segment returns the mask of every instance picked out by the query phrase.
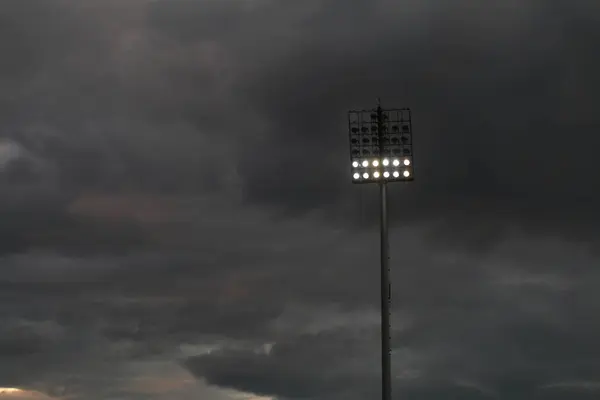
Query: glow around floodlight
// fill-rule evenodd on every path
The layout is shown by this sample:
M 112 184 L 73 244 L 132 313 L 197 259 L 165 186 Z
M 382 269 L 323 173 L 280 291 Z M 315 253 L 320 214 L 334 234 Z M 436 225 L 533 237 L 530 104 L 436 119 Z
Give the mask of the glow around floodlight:
M 389 161 L 387 158 L 385 159 L 383 159 L 382 163 L 384 166 L 388 166 L 390 162 Z
M 406 169 L 403 173 L 403 176 L 407 178 L 410 177 L 410 172 L 407 170 Z
M 378 160 L 374 160 L 372 163 L 373 166 L 375 167 L 379 166 L 379 162 Z
M 369 178 L 369 174 L 365 172 L 363 175 L 364 180 L 365 179 L 368 179 Z
M 355 168 L 359 167 L 359 163 L 356 161 L 355 160 L 352 164 L 353 167 Z
M 388 178 L 390 177 L 390 173 L 387 171 L 386 170 L 383 174 L 384 178 Z
M 357 180 L 360 178 L 360 174 L 358 173 L 354 173 L 353 176 L 354 179 Z
M 401 175 L 400 174 L 399 171 L 394 171 L 393 174 L 394 177 L 397 178 Z
M 362 162 L 362 166 L 364 167 L 368 167 L 369 163 L 367 160 L 365 160 Z
M 395 166 L 399 166 L 400 165 L 400 161 L 398 159 L 394 159 L 393 161 L 393 165 Z
M 377 171 L 376 170 L 373 174 L 374 179 L 375 178 L 379 178 L 380 177 L 380 173 Z
M 410 166 L 411 162 L 409 159 L 404 159 L 403 164 L 406 166 Z

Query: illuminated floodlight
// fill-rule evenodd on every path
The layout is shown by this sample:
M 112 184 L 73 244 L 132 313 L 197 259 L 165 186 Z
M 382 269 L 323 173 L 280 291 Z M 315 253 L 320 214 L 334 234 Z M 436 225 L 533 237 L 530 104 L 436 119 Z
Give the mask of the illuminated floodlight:
M 376 109 L 352 110 L 348 112 L 348 139 L 350 150 L 349 180 L 354 184 L 372 183 L 385 185 L 401 181 L 412 181 L 414 171 L 410 117 L 410 109 L 383 109 L 378 105 Z
M 391 357 L 392 351 L 390 341 L 386 339 L 391 337 L 390 310 L 391 303 L 390 299 L 391 285 L 390 281 L 389 252 L 388 184 L 413 181 L 413 158 L 411 112 L 409 108 L 395 109 L 383 109 L 378 98 L 377 108 L 348 111 L 350 155 L 351 168 L 349 174 L 354 177 L 351 184 L 373 184 L 379 187 L 380 240 L 381 316 L 381 353 L 382 399 L 391 399 L 392 384 Z

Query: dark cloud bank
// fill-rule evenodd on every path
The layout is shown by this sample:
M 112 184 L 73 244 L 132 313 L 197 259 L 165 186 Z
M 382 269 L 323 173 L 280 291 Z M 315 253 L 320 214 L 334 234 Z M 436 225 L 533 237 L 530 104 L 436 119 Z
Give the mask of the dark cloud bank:
M 373 106 L 380 96 L 386 105 L 413 108 L 416 182 L 391 188 L 395 399 L 597 399 L 600 388 L 598 265 L 600 170 L 595 164 L 599 147 L 600 8 L 595 1 L 507 1 L 481 4 L 468 1 L 315 0 L 292 2 L 226 0 L 4 1 L 0 16 L 0 365 L 0 386 L 38 390 L 56 398 L 189 399 L 226 400 L 240 392 L 280 399 L 355 399 L 379 396 L 376 189 L 352 186 L 348 177 L 346 110 Z

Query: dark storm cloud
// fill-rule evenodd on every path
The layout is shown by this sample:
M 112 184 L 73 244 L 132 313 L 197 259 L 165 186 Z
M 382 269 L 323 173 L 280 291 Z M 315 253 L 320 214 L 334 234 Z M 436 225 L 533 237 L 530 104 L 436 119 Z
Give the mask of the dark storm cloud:
M 219 62 L 218 49 L 200 47 L 196 49 L 178 47 L 147 34 L 141 21 L 145 13 L 144 2 L 108 2 L 83 6 L 70 1 L 31 2 L 27 3 L 9 1 L 2 11 L 1 18 L 7 34 L 2 36 L 0 47 L 8 56 L 3 58 L 1 78 L 6 80 L 2 96 L 2 128 L 0 144 L 0 183 L 3 194 L 0 211 L 3 221 L 0 231 L 2 253 L 12 253 L 34 248 L 52 248 L 60 252 L 81 253 L 121 252 L 146 245 L 149 240 L 138 222 L 128 216 L 106 220 L 106 212 L 98 217 L 95 210 L 71 210 L 89 198 L 89 192 L 117 192 L 123 190 L 153 192 L 208 192 L 235 182 L 235 168 L 226 159 L 232 151 L 229 138 L 211 137 L 223 127 L 217 124 L 219 112 L 209 109 L 210 101 L 218 98 L 218 86 L 224 82 L 211 78 L 211 62 Z M 190 92 L 188 79 L 202 87 L 202 97 Z M 198 112 L 193 119 L 189 114 L 194 107 Z M 187 115 L 180 105 L 190 106 Z M 109 204 L 106 208 L 123 207 Z
M 598 197 L 594 165 L 598 120 L 592 108 L 599 83 L 594 72 L 600 64 L 593 47 L 597 33 L 594 7 L 576 3 L 566 9 L 561 2 L 509 4 L 486 8 L 470 7 L 463 1 L 444 6 L 434 3 L 417 19 L 402 18 L 401 5 L 387 5 L 388 11 L 398 9 L 397 20 L 387 19 L 375 29 L 372 13 L 357 14 L 327 1 L 307 16 L 295 19 L 283 13 L 289 27 L 280 34 L 295 30 L 302 40 L 289 40 L 290 48 L 283 50 L 276 46 L 273 53 L 243 53 L 250 59 L 268 60 L 262 68 L 250 68 L 241 93 L 271 121 L 271 131 L 251 149 L 266 156 L 259 162 L 251 150 L 242 159 L 244 184 L 249 201 L 281 205 L 298 210 L 325 207 L 332 209 L 354 190 L 343 184 L 346 174 L 345 110 L 369 106 L 380 95 L 389 106 L 410 106 L 414 109 L 418 180 L 409 188 L 398 188 L 393 202 L 414 220 L 442 219 L 445 226 L 468 225 L 500 235 L 507 220 L 538 231 L 562 229 L 567 235 L 597 235 L 588 217 Z M 259 30 L 252 39 L 277 43 L 277 37 Z M 258 25 L 260 10 L 247 17 Z M 234 29 L 245 31 L 252 21 Z M 455 236 L 464 240 L 470 237 L 459 232 Z M 279 27 L 281 19 L 272 23 Z
M 397 377 L 394 392 L 401 396 L 411 393 L 426 398 L 435 398 L 441 394 L 479 398 L 546 398 L 554 395 L 554 390 L 541 388 L 554 382 L 578 380 L 593 380 L 597 369 L 593 338 L 600 332 L 594 317 L 599 303 L 590 290 L 580 283 L 582 273 L 569 279 L 567 274 L 552 275 L 553 265 L 543 258 L 530 256 L 526 266 L 531 272 L 521 269 L 516 260 L 527 258 L 522 255 L 515 256 L 508 250 L 517 246 L 509 245 L 484 259 L 438 253 L 425 263 L 424 251 L 416 250 L 420 261 L 412 261 L 410 254 L 405 254 L 403 262 L 394 261 L 394 305 L 395 315 L 393 340 L 395 351 L 393 358 L 394 373 Z M 377 318 L 368 322 L 363 330 L 356 328 L 360 323 L 359 317 L 339 331 L 333 329 L 340 314 L 329 309 L 330 324 L 321 325 L 316 335 L 324 342 L 323 347 L 335 348 L 343 342 L 346 350 L 331 356 L 316 345 L 312 352 L 298 343 L 310 323 L 295 314 L 291 320 L 300 321 L 281 334 L 265 336 L 273 341 L 281 340 L 284 348 L 298 346 L 298 354 L 305 355 L 322 369 L 339 373 L 337 386 L 328 398 L 334 398 L 345 391 L 375 395 L 378 381 L 376 376 L 368 377 L 377 367 Z M 313 379 L 310 375 L 284 372 L 291 368 L 301 371 L 312 371 L 307 360 L 302 361 L 288 352 L 278 354 L 276 344 L 271 355 L 257 354 L 252 351 L 214 352 L 209 355 L 190 359 L 188 363 L 190 370 L 216 384 L 287 398 L 301 395 L 288 392 L 290 385 L 268 386 L 271 370 L 277 371 L 278 382 L 301 379 L 302 389 L 309 398 L 320 390 L 321 375 Z M 346 342 L 347 334 L 364 345 L 362 356 L 353 354 L 353 347 Z M 356 384 L 355 373 L 343 368 L 353 363 L 360 359 L 361 384 Z M 355 270 L 353 261 L 346 261 L 337 276 L 343 277 L 345 268 Z M 578 264 L 593 263 L 594 258 L 578 259 Z M 595 274 L 587 272 L 584 279 L 596 281 Z M 563 254 L 576 254 L 575 250 L 562 247 Z M 251 369 L 241 368 L 241 364 L 259 365 Z M 406 238 L 394 238 L 407 240 L 407 248 L 417 249 Z M 557 259 L 556 268 L 564 269 L 564 265 Z M 317 309 L 310 311 L 313 320 L 318 313 Z M 516 265 L 513 272 L 507 265 Z M 336 364 L 329 368 L 327 362 Z M 338 282 L 339 287 L 348 283 Z
M 598 7 L 595 2 L 513 1 L 475 6 L 471 2 L 411 1 L 311 1 L 292 3 L 188 0 L 58 1 L 7 1 L 0 14 L 0 81 L 4 87 L 0 97 L 0 294 L 0 350 L 2 385 L 26 387 L 83 398 L 201 398 L 194 389 L 179 396 L 133 386 L 128 379 L 159 360 L 171 364 L 151 379 L 174 375 L 178 359 L 202 382 L 283 398 L 360 398 L 378 396 L 376 235 L 368 229 L 352 230 L 347 225 L 375 220 L 376 190 L 352 187 L 347 177 L 346 110 L 372 106 L 379 95 L 388 106 L 411 106 L 414 119 L 417 181 L 390 188 L 395 230 L 391 240 L 394 286 L 394 394 L 424 398 L 588 398 L 598 372 L 594 339 L 599 334 L 596 259 L 585 242 L 596 235 L 597 169 L 594 165 L 599 120 L 594 108 L 600 83 L 595 73 L 600 66 L 593 43 L 598 40 Z M 273 343 L 270 355 L 254 352 Z M 228 394 L 213 392 L 205 398 L 226 398 Z
M 0 228 L 0 254 L 7 254 L 23 252 L 29 249 L 51 249 L 68 254 L 99 253 L 118 253 L 132 247 L 144 247 L 149 241 L 135 219 L 111 220 L 96 218 L 71 212 L 70 207 L 73 203 L 73 196 L 66 193 L 60 193 L 56 188 L 40 187 L 36 185 L 24 185 L 22 181 L 15 185 L 0 183 L 0 188 L 5 191 L 0 203 L 0 214 L 3 222 Z
M 144 6 L 123 6 L 115 23 L 106 23 L 101 12 L 95 17 L 65 1 L 51 10 L 65 21 L 38 23 L 29 35 L 42 36 L 51 43 L 50 47 L 32 39 L 29 52 L 46 54 L 45 63 L 30 63 L 61 77 L 59 86 L 43 79 L 34 67 L 30 93 L 22 100 L 34 103 L 24 110 L 41 109 L 57 126 L 60 141 L 44 150 L 57 160 L 63 181 L 77 185 L 136 186 L 174 191 L 208 178 L 201 173 L 211 164 L 193 160 L 207 157 L 186 149 L 214 147 L 215 137 L 201 142 L 195 134 L 175 133 L 169 121 L 158 129 L 135 121 L 141 116 L 163 121 L 182 120 L 209 133 L 222 133 L 219 124 L 237 132 L 233 138 L 249 145 L 239 154 L 244 190 L 249 200 L 279 204 L 299 209 L 337 206 L 351 190 L 342 182 L 346 172 L 344 112 L 380 95 L 388 104 L 410 105 L 415 111 L 420 181 L 402 193 L 402 204 L 417 218 L 452 218 L 447 209 L 454 208 L 461 219 L 465 209 L 478 210 L 482 219 L 501 212 L 510 219 L 538 222 L 534 211 L 556 214 L 558 223 L 576 219 L 584 231 L 585 223 L 570 204 L 579 204 L 578 211 L 592 209 L 595 199 L 593 159 L 595 115 L 586 104 L 592 103 L 597 83 L 593 73 L 598 63 L 590 46 L 594 38 L 592 6 L 563 9 L 560 2 L 515 4 L 511 3 L 494 8 L 472 8 L 462 1 L 444 6 L 434 3 L 396 5 L 383 2 L 376 7 L 342 7 L 336 2 L 308 2 L 301 6 L 284 6 L 261 2 L 242 5 L 236 2 L 160 1 Z M 237 110 L 248 108 L 266 122 L 263 132 Z M 61 100 L 53 117 L 42 90 L 50 91 Z M 96 126 L 92 129 L 79 123 L 83 115 Z M 91 41 L 81 54 L 81 40 L 82 36 Z M 68 130 L 78 131 L 76 138 L 64 139 Z M 23 10 L 13 16 L 34 15 Z M 217 28 L 225 24 L 230 27 L 226 32 Z M 85 34 L 70 34 L 80 28 Z M 570 139 L 561 139 L 567 130 Z
M 181 343 L 201 343 L 205 340 L 265 342 L 280 336 L 269 324 L 280 316 L 287 302 L 314 304 L 347 298 L 352 287 L 336 287 L 332 290 L 315 284 L 315 280 L 335 273 L 329 257 L 336 257 L 337 251 L 328 256 L 322 255 L 324 249 L 343 248 L 347 245 L 339 242 L 340 232 L 324 226 L 320 233 L 315 234 L 314 227 L 315 220 L 274 223 L 264 211 L 239 209 L 235 204 L 226 207 L 221 198 L 203 204 L 212 211 L 210 219 L 196 209 L 202 198 L 178 205 L 179 215 L 172 215 L 170 225 L 163 226 L 156 243 L 163 249 L 159 252 L 116 254 L 108 256 L 66 253 L 62 256 L 37 250 L 37 254 L 3 257 L 3 315 L 12 315 L 29 320 L 56 321 L 65 333 L 54 346 L 40 350 L 34 357 L 20 358 L 18 364 L 6 365 L 11 372 L 6 379 L 21 384 L 42 379 L 58 384 L 71 376 L 82 380 L 83 387 L 95 387 L 96 379 L 78 378 L 80 371 L 96 371 L 101 382 L 108 373 L 103 365 L 107 362 L 129 362 L 169 354 Z M 49 365 L 60 360 L 72 366 L 54 375 L 47 370 Z M 210 231 L 212 235 L 201 242 L 191 239 L 197 233 Z M 291 333 L 287 325 L 295 322 L 293 317 L 279 328 Z M 351 283 L 360 293 L 361 287 L 347 277 L 340 280 Z M 366 296 L 362 295 L 349 303 L 359 305 Z M 307 274 L 314 276 L 309 282 L 301 278 Z M 294 254 L 294 265 L 290 264 L 289 254 Z M 321 267 L 318 262 L 324 262 L 332 267 Z M 311 234 L 312 238 L 297 240 Z M 320 248 L 319 253 L 308 253 Z
M 5 51 L 12 54 L 11 48 L 17 46 L 32 57 L 21 60 L 16 53 L 14 63 L 20 63 L 19 75 L 9 79 L 8 71 L 4 76 L 9 82 L 3 96 L 4 103 L 18 112 L 6 113 L 2 134 L 57 170 L 61 190 L 70 192 L 86 187 L 116 190 L 137 188 L 152 191 L 208 190 L 219 186 L 224 176 L 231 174 L 229 167 L 221 165 L 222 175 L 216 178 L 207 169 L 229 152 L 230 139 L 222 135 L 224 110 L 223 103 L 228 78 L 218 45 L 202 44 L 185 46 L 156 36 L 145 28 L 146 2 L 140 1 L 82 5 L 69 1 L 10 3 L 3 11 L 7 29 L 15 30 L 14 34 L 3 36 Z
M 350 336 L 346 333 L 336 331 L 329 333 L 295 338 L 292 343 L 277 343 L 268 354 L 260 354 L 250 351 L 220 351 L 188 360 L 187 365 L 192 372 L 207 379 L 209 383 L 224 386 L 228 386 L 261 395 L 274 395 L 284 398 L 315 398 L 321 396 L 332 396 L 352 379 L 357 387 L 369 387 L 368 383 L 376 378 L 367 366 L 376 363 L 376 359 L 368 363 L 369 353 L 364 351 L 364 345 L 377 336 L 375 331 L 365 335 Z M 357 365 L 352 365 L 353 356 L 358 358 L 362 361 Z

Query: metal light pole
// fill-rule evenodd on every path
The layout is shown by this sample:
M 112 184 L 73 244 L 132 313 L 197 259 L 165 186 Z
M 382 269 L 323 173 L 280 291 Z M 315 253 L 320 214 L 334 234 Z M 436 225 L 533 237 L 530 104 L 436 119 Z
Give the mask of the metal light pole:
M 374 110 L 353 110 L 349 112 L 349 124 L 351 167 L 353 183 L 378 183 L 380 190 L 380 236 L 381 316 L 381 356 L 382 378 L 382 400 L 391 400 L 391 336 L 390 332 L 391 288 L 389 262 L 387 199 L 387 182 L 408 181 L 413 181 L 412 132 L 410 109 L 383 109 L 378 98 L 378 107 Z

